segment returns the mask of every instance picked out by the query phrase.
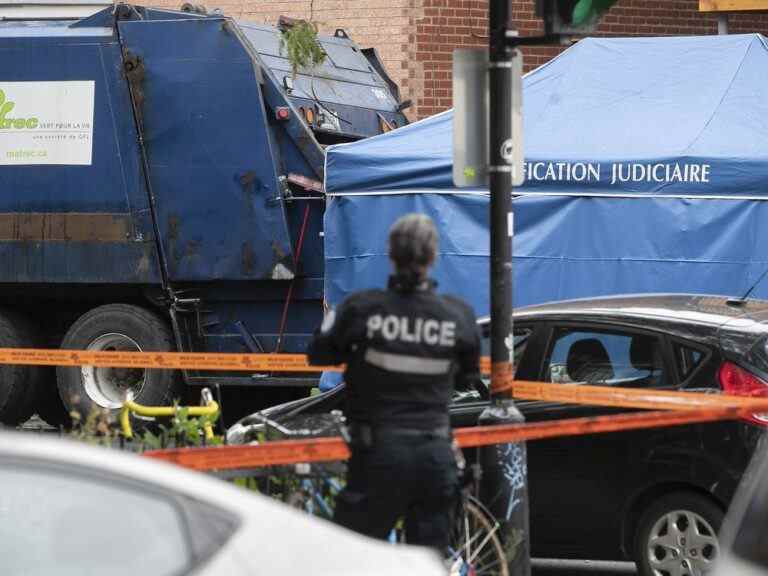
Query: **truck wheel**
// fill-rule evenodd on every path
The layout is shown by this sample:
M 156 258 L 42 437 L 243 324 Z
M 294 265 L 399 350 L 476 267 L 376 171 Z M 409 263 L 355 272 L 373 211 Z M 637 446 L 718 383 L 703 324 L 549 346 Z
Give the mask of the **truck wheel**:
M 38 396 L 36 408 L 37 415 L 47 423 L 54 427 L 69 427 L 71 423 L 71 418 L 60 397 L 56 381 L 56 371 L 55 367 L 46 367 L 43 373 L 42 382 L 38 390 Z
M 116 411 L 122 406 L 127 392 L 132 391 L 137 402 L 146 405 L 170 405 L 180 394 L 180 382 L 177 371 L 171 370 L 123 368 L 81 367 L 57 367 L 58 388 L 62 401 L 69 412 L 77 412 L 84 420 L 95 407 Z M 155 314 L 138 306 L 119 304 L 111 304 L 98 307 L 81 316 L 68 330 L 61 344 L 62 349 L 101 351 L 151 351 L 166 352 L 175 350 L 173 337 L 167 324 Z
M 17 426 L 30 418 L 34 411 L 40 379 L 41 369 L 35 366 L 9 365 L 0 365 L 0 423 L 11 426 Z M 9 311 L 0 311 L 0 347 L 17 348 L 31 348 L 36 346 L 31 328 L 27 320 L 20 315 Z

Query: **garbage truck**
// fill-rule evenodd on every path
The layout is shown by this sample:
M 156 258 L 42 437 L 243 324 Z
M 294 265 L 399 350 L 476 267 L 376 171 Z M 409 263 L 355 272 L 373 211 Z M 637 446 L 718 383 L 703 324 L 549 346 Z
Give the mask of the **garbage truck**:
M 403 102 L 374 49 L 360 49 L 342 29 L 317 39 L 326 58 L 311 69 L 296 69 L 286 56 L 283 32 L 296 23 L 283 19 L 276 27 L 244 22 L 188 6 L 178 12 L 117 3 L 82 19 L 2 19 L 0 27 L 0 347 L 38 347 L 80 350 L 302 353 L 323 312 L 323 182 L 325 146 L 373 136 L 406 124 Z M 0 422 L 14 426 L 36 413 L 54 425 L 62 424 L 73 411 L 85 416 L 96 407 L 117 411 L 129 391 L 142 404 L 157 405 L 186 400 L 189 391 L 209 384 L 237 399 L 224 404 L 224 416 L 306 394 L 317 375 L 75 367 L 47 368 L 0 365 Z

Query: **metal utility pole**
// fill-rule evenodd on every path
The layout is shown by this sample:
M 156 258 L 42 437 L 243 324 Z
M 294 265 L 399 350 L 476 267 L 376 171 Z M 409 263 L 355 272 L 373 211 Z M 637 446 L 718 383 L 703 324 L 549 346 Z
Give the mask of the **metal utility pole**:
M 513 90 L 515 71 L 520 75 L 520 53 L 512 48 L 507 38 L 511 13 L 511 0 L 489 0 L 489 115 L 490 119 L 488 176 L 490 195 L 490 233 L 491 279 L 490 283 L 492 380 L 491 387 L 491 405 L 480 418 L 481 425 L 519 423 L 525 420 L 514 404 L 509 387 L 513 377 L 512 274 L 512 242 L 513 222 L 511 197 L 515 148 L 523 144 L 513 139 Z M 484 476 L 481 485 L 481 499 L 491 510 L 502 525 L 502 533 L 509 558 L 510 575 L 530 576 L 530 542 L 526 447 L 524 442 L 486 447 L 478 451 Z
M 588 33 L 595 29 L 601 18 L 619 0 L 534 0 L 535 14 L 544 20 L 545 35 L 533 37 L 518 37 L 510 28 L 512 0 L 489 0 L 489 54 L 463 49 L 454 53 L 454 153 L 453 180 L 457 187 L 480 187 L 487 182 L 490 192 L 490 240 L 491 274 L 490 284 L 492 381 L 491 386 L 491 404 L 480 417 L 480 425 L 519 423 L 525 421 L 512 400 L 514 337 L 512 321 L 512 245 L 514 224 L 511 194 L 513 185 L 520 186 L 523 181 L 522 85 L 522 56 L 517 47 L 558 44 L 571 35 Z M 478 457 L 483 473 L 479 495 L 500 523 L 500 531 L 509 559 L 509 573 L 514 576 L 530 576 L 530 541 L 526 443 L 515 443 L 478 448 Z
M 512 333 L 511 303 L 512 291 L 512 231 L 509 226 L 513 224 L 511 195 L 513 167 L 504 151 L 508 146 L 518 144 L 512 141 L 512 111 L 513 51 L 508 45 L 506 35 L 510 3 L 506 0 L 490 0 L 489 92 L 490 96 L 489 165 L 488 169 L 489 177 L 491 224 L 491 292 L 490 296 L 492 327 L 491 343 L 492 383 L 499 384 L 511 379 L 513 350 L 506 344 Z

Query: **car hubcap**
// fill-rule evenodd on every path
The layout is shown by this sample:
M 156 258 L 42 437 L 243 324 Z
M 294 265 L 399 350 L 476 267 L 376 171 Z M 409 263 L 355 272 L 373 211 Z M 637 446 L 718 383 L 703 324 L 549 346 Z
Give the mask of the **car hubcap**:
M 113 409 L 120 408 L 125 400 L 127 391 L 131 391 L 136 398 L 145 384 L 145 370 L 138 368 L 117 368 L 82 366 L 81 371 L 82 380 L 87 395 L 91 401 L 104 408 Z M 141 351 L 140 346 L 132 339 L 125 335 L 117 333 L 109 333 L 98 337 L 87 346 L 88 351 Z
M 708 573 L 719 555 L 719 547 L 716 532 L 704 518 L 690 511 L 679 510 L 670 512 L 658 520 L 652 528 L 647 548 L 649 564 L 654 576 L 702 576 Z

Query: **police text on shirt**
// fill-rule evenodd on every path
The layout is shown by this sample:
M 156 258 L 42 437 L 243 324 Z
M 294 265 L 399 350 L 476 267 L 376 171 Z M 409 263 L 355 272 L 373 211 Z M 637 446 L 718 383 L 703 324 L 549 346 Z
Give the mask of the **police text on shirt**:
M 372 339 L 378 335 L 388 341 L 398 340 L 402 342 L 423 343 L 430 345 L 455 346 L 456 323 L 452 321 L 440 321 L 435 319 L 413 318 L 402 316 L 376 314 L 368 317 L 366 324 L 367 328 L 367 339 Z

